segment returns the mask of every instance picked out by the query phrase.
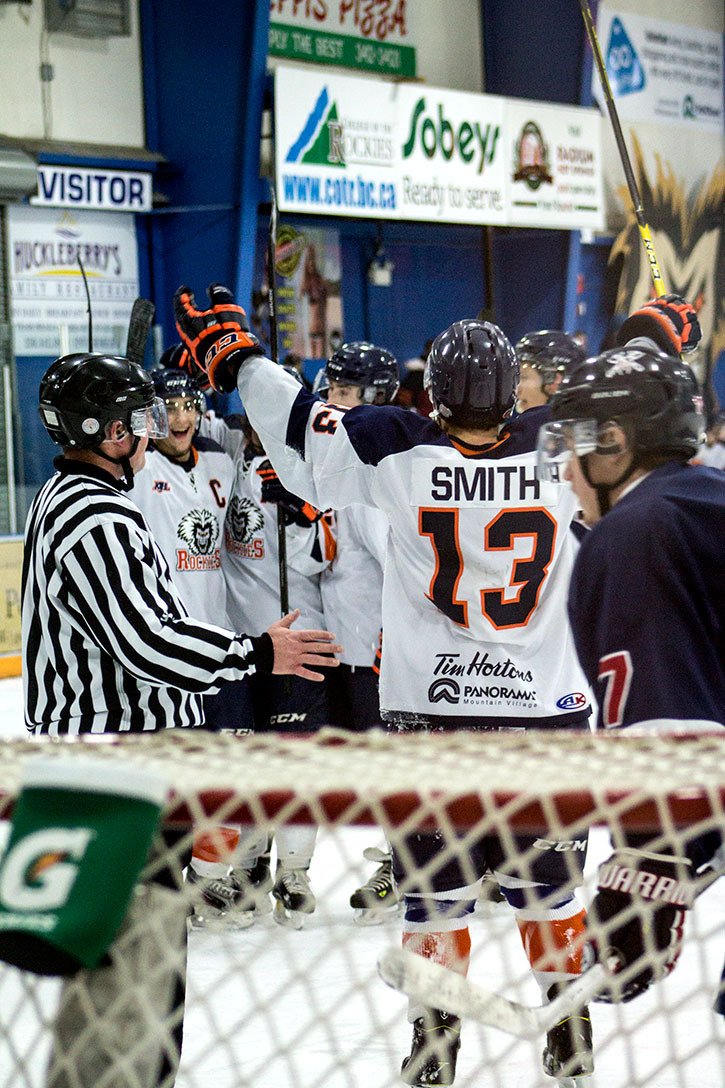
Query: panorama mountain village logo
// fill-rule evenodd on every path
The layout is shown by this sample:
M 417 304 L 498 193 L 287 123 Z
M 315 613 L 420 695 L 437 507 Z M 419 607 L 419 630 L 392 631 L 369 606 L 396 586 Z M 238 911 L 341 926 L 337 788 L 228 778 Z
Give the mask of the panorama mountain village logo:
M 513 181 L 524 181 L 531 191 L 537 191 L 542 184 L 553 184 L 549 158 L 549 149 L 542 132 L 538 125 L 533 121 L 528 121 L 523 127 L 515 146 L 515 155 Z
M 488 652 L 475 651 L 469 660 L 462 659 L 459 653 L 437 653 L 433 673 L 434 679 L 428 690 L 428 699 L 430 703 L 464 704 L 484 707 L 505 705 L 518 708 L 531 708 L 538 703 L 537 691 L 531 687 L 533 675 L 530 669 L 521 669 L 508 657 L 502 660 L 492 659 Z

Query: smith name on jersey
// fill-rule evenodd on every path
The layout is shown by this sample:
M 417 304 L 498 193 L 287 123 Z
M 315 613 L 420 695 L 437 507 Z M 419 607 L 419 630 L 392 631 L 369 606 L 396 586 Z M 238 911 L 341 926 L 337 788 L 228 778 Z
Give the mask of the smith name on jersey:
M 239 391 L 251 421 L 284 485 L 319 508 L 341 508 L 357 502 L 380 508 L 389 520 L 383 599 L 384 646 L 381 673 L 381 706 L 384 717 L 404 724 L 442 716 L 454 723 L 471 725 L 471 718 L 503 720 L 507 726 L 558 725 L 581 719 L 588 706 L 586 682 L 577 661 L 566 611 L 568 582 L 578 544 L 570 528 L 577 504 L 569 486 L 537 480 L 535 446 L 542 415 L 536 408 L 502 428 L 498 441 L 486 447 L 471 447 L 444 434 L 432 421 L 395 407 L 361 406 L 343 412 L 316 399 L 266 358 L 247 360 L 239 372 Z

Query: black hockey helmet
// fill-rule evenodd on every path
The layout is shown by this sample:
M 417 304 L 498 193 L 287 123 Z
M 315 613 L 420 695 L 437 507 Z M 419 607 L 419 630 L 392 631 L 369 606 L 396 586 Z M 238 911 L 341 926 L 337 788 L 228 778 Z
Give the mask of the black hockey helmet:
M 120 420 L 129 432 L 137 436 L 162 437 L 166 434 L 166 409 L 156 396 L 151 378 L 144 369 L 125 358 L 95 353 L 75 353 L 57 359 L 42 376 L 39 389 L 39 413 L 45 427 L 53 442 L 78 449 L 94 449 L 107 437 L 108 424 Z
M 515 391 L 519 377 L 519 364 L 513 347 L 501 329 L 491 322 L 467 319 L 454 323 L 435 338 L 426 362 L 424 385 L 437 415 L 464 427 L 487 429 L 496 426 L 509 416 L 515 403 Z
M 688 461 L 697 451 L 701 442 L 703 423 L 698 385 L 693 370 L 679 359 L 645 347 L 612 348 L 584 362 L 567 377 L 551 401 L 553 421 L 592 420 L 599 424 L 615 421 L 620 422 L 630 438 L 637 460 L 645 454 L 655 454 Z
M 360 387 L 362 402 L 368 404 L 389 404 L 395 397 L 399 388 L 399 372 L 396 358 L 386 350 L 364 341 L 343 343 L 330 357 L 325 367 L 316 380 L 314 390 L 324 396 L 329 387 L 329 382 L 334 381 L 342 385 Z
M 543 385 L 547 385 L 554 381 L 558 373 L 564 376 L 570 373 L 586 359 L 586 353 L 573 337 L 564 331 L 556 330 L 541 330 L 526 334 L 517 341 L 515 349 L 521 367 L 528 366 L 540 373 Z

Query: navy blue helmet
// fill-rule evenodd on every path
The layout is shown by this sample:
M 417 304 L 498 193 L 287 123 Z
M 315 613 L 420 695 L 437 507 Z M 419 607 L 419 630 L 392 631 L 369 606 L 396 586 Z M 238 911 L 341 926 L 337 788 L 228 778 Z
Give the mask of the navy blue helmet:
M 557 421 L 591 419 L 601 423 L 619 421 L 631 439 L 636 455 L 652 453 L 687 460 L 697 452 L 702 439 L 703 421 L 698 385 L 694 373 L 686 363 L 653 349 L 623 347 L 610 349 L 587 360 L 569 375 L 551 401 L 553 419 Z
M 544 386 L 553 382 L 558 374 L 566 375 L 571 372 L 586 359 L 586 353 L 573 337 L 565 332 L 557 330 L 542 330 L 526 334 L 515 344 L 515 350 L 521 366 L 528 366 L 540 373 Z
M 466 319 L 454 323 L 434 339 L 426 364 L 424 385 L 437 415 L 460 426 L 482 429 L 494 428 L 510 415 L 515 403 L 515 392 L 519 377 L 519 364 L 513 347 L 501 329 L 495 324 L 485 321 Z
M 39 412 L 43 424 L 53 442 L 78 449 L 92 449 L 105 440 L 107 424 L 120 420 L 133 434 L 147 433 L 153 437 L 152 417 L 146 411 L 155 407 L 156 395 L 150 376 L 143 368 L 125 358 L 95 353 L 75 353 L 58 358 L 43 375 L 39 389 Z M 161 417 L 155 423 L 161 429 Z
M 360 389 L 362 402 L 368 404 L 389 404 L 395 397 L 399 388 L 399 372 L 396 358 L 389 352 L 370 343 L 362 341 L 342 344 L 330 357 L 325 367 L 316 380 L 315 391 L 324 395 L 329 388 L 329 382 L 334 381 L 341 385 L 354 386 Z

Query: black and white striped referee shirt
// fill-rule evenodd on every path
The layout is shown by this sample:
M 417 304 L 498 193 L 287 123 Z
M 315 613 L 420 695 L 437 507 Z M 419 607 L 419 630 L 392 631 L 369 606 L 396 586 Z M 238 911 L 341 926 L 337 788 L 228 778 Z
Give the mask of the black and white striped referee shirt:
M 269 635 L 250 638 L 190 618 L 174 586 L 166 560 L 157 547 L 141 512 L 117 486 L 111 474 L 96 466 L 59 457 L 54 464 L 59 471 L 40 491 L 30 509 L 26 528 L 22 596 L 22 644 L 26 726 L 31 731 L 50 735 L 154 730 L 199 725 L 203 720 L 201 695 L 218 690 L 222 682 L 273 669 L 273 649 Z

